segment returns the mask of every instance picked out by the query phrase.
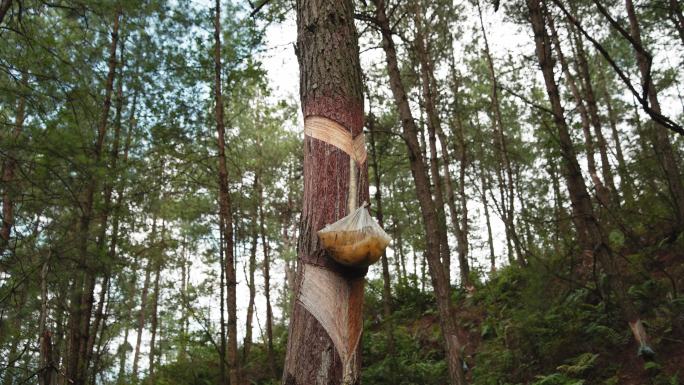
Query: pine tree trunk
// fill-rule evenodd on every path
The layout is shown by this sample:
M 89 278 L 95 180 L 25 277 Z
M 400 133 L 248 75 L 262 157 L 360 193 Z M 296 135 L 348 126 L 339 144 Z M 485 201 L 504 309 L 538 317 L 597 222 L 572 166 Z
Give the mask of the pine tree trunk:
M 649 133 L 652 139 L 656 156 L 664 172 L 672 200 L 677 226 L 680 229 L 684 228 L 684 183 L 675 152 L 669 137 L 667 128 L 655 122 L 652 122 L 652 128 Z M 634 49 L 642 81 L 643 88 L 648 90 L 648 100 L 652 109 L 659 114 L 661 110 L 656 89 L 651 77 L 651 70 L 649 60 L 644 54 L 643 51 Z M 639 46 L 643 47 L 640 29 L 632 0 L 625 0 L 626 7 L 630 26 L 630 33 L 633 39 Z
M 94 196 L 97 188 L 98 180 L 95 172 L 91 171 L 81 203 L 81 214 L 79 227 L 78 254 L 78 269 L 72 290 L 72 296 L 70 305 L 69 350 L 65 377 L 75 385 L 84 385 L 86 380 L 86 372 L 88 365 L 86 352 L 90 328 L 90 314 L 93 304 L 95 275 L 88 257 L 88 248 L 93 210 Z M 97 137 L 92 156 L 93 167 L 98 167 L 104 147 L 104 142 L 108 126 L 108 118 L 111 105 L 111 98 L 117 62 L 116 55 L 121 12 L 117 10 L 113 24 L 109 54 L 107 79 L 105 85 L 105 94 L 102 113 L 98 127 Z
M 131 377 L 133 382 L 138 382 L 138 369 L 142 339 L 142 335 L 145 325 L 147 304 L 152 268 L 153 260 L 149 257 L 145 271 L 145 277 L 141 296 L 140 309 L 138 315 L 138 319 L 136 343 L 134 351 L 132 371 L 132 375 Z M 157 219 L 155 214 L 152 225 L 151 240 L 153 244 L 156 240 L 156 233 Z
M 608 156 L 607 144 L 603 134 L 595 95 L 588 63 L 581 36 L 578 33 L 575 38 L 575 44 L 577 48 L 577 52 L 578 73 L 581 77 L 586 103 L 586 109 L 589 115 L 591 124 L 594 130 L 594 134 L 596 138 L 601 161 L 601 166 L 603 181 L 606 185 L 602 188 L 607 188 L 612 195 L 611 202 L 615 205 L 620 205 L 619 197 L 615 185 L 612 171 Z
M 460 113 L 459 79 L 456 71 L 455 58 L 451 55 L 450 69 L 452 76 L 452 90 L 454 97 L 454 110 L 452 111 L 453 121 L 453 134 L 456 138 L 454 145 L 459 158 L 459 170 L 458 187 L 460 212 L 456 209 L 454 194 L 450 174 L 448 169 L 449 159 L 446 135 L 442 132 L 440 134 L 440 141 L 442 144 L 442 151 L 445 156 L 445 169 L 447 189 L 447 198 L 451 212 L 452 222 L 457 240 L 458 254 L 461 278 L 461 282 L 463 286 L 467 286 L 471 285 L 470 278 L 470 267 L 468 259 L 469 250 L 468 237 L 469 230 L 468 223 L 468 219 L 467 196 L 465 186 L 466 170 L 468 166 L 468 160 L 465 136 L 465 128 L 462 121 Z
M 551 38 L 567 84 L 570 89 L 576 104 L 580 115 L 582 130 L 585 144 L 587 160 L 587 166 L 590 176 L 595 187 L 599 203 L 607 208 L 610 204 L 610 197 L 607 189 L 598 174 L 595 157 L 595 152 L 593 136 L 591 132 L 591 123 L 584 99 L 575 79 L 570 70 L 562 50 L 556 28 L 552 16 L 547 13 L 546 18 L 549 28 Z M 581 55 L 578 52 L 577 56 Z
M 0 229 L 0 256 L 4 253 L 5 249 L 9 246 L 11 231 L 14 221 L 14 205 L 13 198 L 15 187 L 13 186 L 14 174 L 17 163 L 16 155 L 13 147 L 8 153 L 8 156 L 3 165 L 2 179 L 2 226 Z M 16 146 L 24 126 L 26 100 L 22 89 L 22 93 L 19 97 L 15 119 L 15 125 L 12 137 L 13 143 L 12 147 Z M 22 73 L 22 84 L 27 83 L 27 75 Z
M 386 354 L 390 359 L 389 372 L 390 374 L 389 379 L 390 383 L 396 383 L 397 364 L 394 331 L 395 326 L 392 320 L 392 307 L 391 284 L 387 254 L 383 253 L 381 257 L 383 285 L 383 292 L 382 296 L 383 306 L 384 325 L 387 336 L 387 347 Z M 374 196 L 376 209 L 376 217 L 379 225 L 384 228 L 384 222 L 382 198 L 382 192 L 380 182 L 380 167 L 375 138 L 376 123 L 373 115 L 369 115 L 367 125 L 369 130 L 370 158 L 374 178 L 375 192 Z
M 399 111 L 403 129 L 403 135 L 408 147 L 408 154 L 424 224 L 427 247 L 426 256 L 439 311 L 440 324 L 445 342 L 446 358 L 449 371 L 449 380 L 452 385 L 460 385 L 465 384 L 465 378 L 462 370 L 460 352 L 461 346 L 458 339 L 456 325 L 454 321 L 450 296 L 451 289 L 440 260 L 439 224 L 435 204 L 430 193 L 430 187 L 427 170 L 424 163 L 418 138 L 418 130 L 412 115 L 399 70 L 396 49 L 392 40 L 390 24 L 386 14 L 384 0 L 373 0 L 376 7 L 376 20 L 381 31 L 383 48 L 385 52 L 386 60 L 392 92 Z
M 615 145 L 616 158 L 618 163 L 617 171 L 620 178 L 620 189 L 625 202 L 628 207 L 634 208 L 634 182 L 632 176 L 629 174 L 618 129 L 618 115 L 613 108 L 612 97 L 608 91 L 607 80 L 601 70 L 601 75 L 600 88 L 607 111 L 608 115 L 608 120 L 611 128 L 612 138 Z
M 298 251 L 298 263 L 295 295 L 282 382 L 287 385 L 332 384 L 360 384 L 360 339 L 362 328 L 362 314 L 364 279 L 367 269 L 343 266 L 335 262 L 319 244 L 316 231 L 346 215 L 356 202 L 368 201 L 368 179 L 365 160 L 359 165 L 346 153 L 333 145 L 307 135 L 304 140 L 304 187 Z M 340 125 L 355 139 L 363 131 L 363 98 L 357 34 L 354 24 L 354 8 L 352 0 L 298 0 L 296 4 L 298 34 L 297 53 L 300 69 L 300 97 L 305 121 L 314 116 L 326 118 Z M 357 176 L 357 183 L 350 188 L 350 175 L 353 169 Z
M 227 385 L 228 381 L 226 373 L 226 356 L 227 344 L 226 333 L 225 310 L 225 275 L 226 271 L 224 267 L 225 265 L 225 260 L 224 251 L 225 249 L 223 236 L 224 230 L 223 218 L 219 217 L 219 244 L 220 276 L 220 327 L 220 349 L 219 353 L 220 385 Z M 189 333 L 187 322 L 183 325 L 186 336 Z M 181 352 L 186 356 L 185 355 L 185 351 Z M 187 288 L 186 284 L 183 285 Z
M 647 343 L 647 336 L 641 325 L 638 312 L 628 296 L 626 286 L 623 280 L 613 254 L 604 238 L 604 232 L 594 215 L 591 201 L 584 182 L 565 118 L 560 96 L 553 72 L 554 67 L 549 38 L 547 34 L 542 13 L 541 0 L 527 0 L 536 48 L 536 53 L 544 78 L 547 94 L 552 107 L 553 116 L 558 133 L 566 183 L 571 202 L 573 218 L 579 242 L 585 256 L 592 259 L 596 257 L 607 275 L 607 288 L 615 294 L 617 303 L 638 342 L 643 345 Z
M 430 174 L 434 185 L 433 189 L 438 219 L 439 229 L 440 257 L 445 270 L 446 279 L 450 282 L 451 258 L 447 231 L 446 216 L 444 208 L 445 200 L 443 192 L 442 178 L 439 172 L 439 161 L 437 155 L 436 139 L 437 132 L 441 130 L 441 124 L 436 104 L 437 100 L 432 84 L 432 68 L 429 49 L 426 45 L 421 14 L 423 10 L 419 8 L 416 1 L 414 23 L 416 27 L 415 47 L 420 65 L 420 74 L 423 102 L 427 116 L 426 123 L 428 133 L 429 163 Z
M 268 240 L 266 233 L 263 194 L 263 185 L 259 182 L 258 189 L 258 200 L 259 222 L 263 254 L 263 266 L 264 288 L 264 292 L 266 303 L 266 332 L 267 354 L 267 359 L 271 376 L 276 377 L 276 368 L 275 355 L 273 341 L 273 312 L 271 303 L 270 288 L 270 250 Z
M 252 342 L 252 329 L 254 313 L 254 305 L 256 293 L 255 270 L 256 272 L 256 259 L 257 247 L 259 235 L 256 223 L 250 224 L 251 230 L 252 243 L 251 241 L 247 281 L 247 284 L 249 292 L 249 297 L 245 325 L 245 336 L 243 342 L 243 355 L 242 359 L 244 364 L 246 364 L 250 353 Z M 258 188 L 259 182 L 259 175 L 257 174 L 254 179 L 253 186 L 253 191 L 257 199 L 259 194 Z M 255 207 L 254 218 L 260 210 L 260 209 L 258 199 Z
M 228 174 L 225 151 L 225 143 L 224 110 L 221 84 L 221 33 L 220 0 L 216 0 L 215 4 L 214 33 L 214 67 L 215 81 L 214 85 L 215 99 L 215 115 L 217 135 L 218 159 L 219 215 L 223 220 L 223 225 L 225 248 L 225 266 L 227 289 L 227 309 L 228 315 L 227 330 L 228 336 L 226 354 L 228 369 L 228 377 L 231 384 L 239 384 L 239 367 L 237 341 L 237 315 L 236 292 L 237 282 L 234 261 L 233 219 L 232 215 L 231 200 L 228 183 Z
M 501 207 L 503 221 L 504 221 L 508 242 L 512 244 L 515 249 L 516 257 L 516 261 L 521 265 L 526 265 L 515 223 L 515 210 L 514 199 L 515 195 L 514 186 L 514 175 L 508 149 L 498 92 L 498 81 L 495 70 L 482 17 L 480 5 L 478 0 L 477 4 L 481 30 L 484 39 L 485 49 L 484 51 L 487 62 L 488 74 L 491 84 L 491 103 L 494 111 L 495 147 L 501 166 L 505 170 L 505 175 L 500 171 L 497 173 L 502 191 Z
M 156 339 L 158 324 L 158 309 L 160 290 L 160 280 L 161 270 L 162 270 L 160 261 L 156 261 L 156 268 L 153 295 L 152 312 L 151 316 L 150 329 L 151 335 L 150 340 L 150 344 L 148 372 L 148 378 L 154 379 L 156 347 Z

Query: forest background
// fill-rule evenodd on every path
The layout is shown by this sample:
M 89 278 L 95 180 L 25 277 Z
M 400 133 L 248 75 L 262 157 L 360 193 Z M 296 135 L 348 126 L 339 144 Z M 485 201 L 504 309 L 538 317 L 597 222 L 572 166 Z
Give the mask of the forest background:
M 681 1 L 549 1 L 439 1 L 354 3 L 364 81 L 371 210 L 393 239 L 384 261 L 369 268 L 364 314 L 363 384 L 442 384 L 451 380 L 440 320 L 426 238 L 434 233 L 462 346 L 459 355 L 469 384 L 679 384 L 684 366 L 684 251 L 683 124 L 684 21 Z M 302 143 L 294 2 L 222 2 L 217 24 L 216 3 L 189 1 L 2 1 L 0 5 L 0 157 L 2 164 L 2 231 L 0 235 L 0 380 L 3 385 L 66 383 L 68 377 L 78 384 L 226 384 L 233 373 L 241 383 L 279 383 L 284 361 L 296 266 L 302 183 Z M 416 125 L 420 157 L 428 170 L 430 199 L 436 202 L 437 232 L 426 229 L 403 124 L 409 119 Z M 217 150 L 217 88 L 223 99 L 224 157 Z M 219 209 L 222 163 L 227 170 L 228 218 Z M 407 94 L 408 111 L 396 101 L 396 79 Z M 395 70 L 387 66 L 389 38 L 399 59 Z M 541 30 L 549 52 L 538 52 Z M 548 91 L 551 82 L 561 89 L 555 99 Z

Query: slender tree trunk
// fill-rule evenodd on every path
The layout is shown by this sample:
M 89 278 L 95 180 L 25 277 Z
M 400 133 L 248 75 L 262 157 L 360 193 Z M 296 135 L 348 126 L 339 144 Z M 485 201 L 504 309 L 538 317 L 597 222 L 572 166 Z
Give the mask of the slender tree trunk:
M 263 255 L 264 292 L 266 303 L 266 328 L 267 358 L 272 377 L 276 377 L 276 370 L 275 355 L 273 341 L 273 312 L 271 303 L 270 288 L 270 249 L 266 233 L 264 209 L 263 190 L 263 184 L 260 182 L 258 186 L 258 199 L 259 221 Z
M 12 0 L 2 0 L 0 3 L 0 24 L 1 24 L 6 14 L 11 7 L 12 3 Z
M 526 0 L 530 13 L 530 18 L 535 39 L 536 53 L 542 71 L 558 134 L 566 182 L 571 202 L 573 214 L 573 219 L 578 235 L 579 242 L 585 256 L 592 259 L 597 258 L 607 275 L 608 287 L 615 295 L 618 305 L 638 342 L 644 346 L 647 342 L 647 336 L 639 318 L 638 312 L 628 296 L 626 286 L 619 272 L 619 268 L 604 237 L 603 231 L 593 212 L 590 198 L 585 185 L 573 146 L 556 82 L 554 77 L 550 43 L 546 30 L 542 13 L 541 0 Z
M 255 270 L 256 272 L 256 257 L 259 234 L 256 222 L 250 225 L 252 241 L 250 248 L 250 254 L 248 270 L 247 283 L 249 295 L 245 325 L 245 336 L 243 342 L 243 363 L 246 364 L 250 353 L 252 342 L 252 330 L 254 314 L 254 305 L 256 293 Z M 254 179 L 253 186 L 253 191 L 257 199 L 254 215 L 253 217 L 256 217 L 260 211 L 261 207 L 258 207 L 260 203 L 258 195 L 259 174 L 257 174 Z
M 449 155 L 446 136 L 440 129 L 440 140 L 444 157 L 448 201 L 452 218 L 452 225 L 455 230 L 455 235 L 457 239 L 458 255 L 460 268 L 461 282 L 463 286 L 467 286 L 471 284 L 470 279 L 470 268 L 468 258 L 469 251 L 468 238 L 469 229 L 468 224 L 468 218 L 467 197 L 465 186 L 466 170 L 468 166 L 468 160 L 466 143 L 465 138 L 465 128 L 461 119 L 460 110 L 459 79 L 456 71 L 455 60 L 452 54 L 451 59 L 450 68 L 452 75 L 452 90 L 454 97 L 454 110 L 452 111 L 453 121 L 453 134 L 456 138 L 455 145 L 459 159 L 459 170 L 458 187 L 460 211 L 458 213 L 455 203 L 453 188 L 448 168 L 449 160 Z
M 47 324 L 48 310 L 48 291 L 47 276 L 49 271 L 50 253 L 44 262 L 41 272 L 41 308 L 39 320 L 39 331 L 40 367 L 38 377 L 40 385 L 52 385 L 56 383 L 57 375 L 57 371 L 53 359 L 53 346 L 51 338 L 52 334 L 48 328 Z
M 601 161 L 601 167 L 603 179 L 606 187 L 612 195 L 611 202 L 615 205 L 619 205 L 620 201 L 615 185 L 611 166 L 609 162 L 608 155 L 607 144 L 602 131 L 601 121 L 599 116 L 597 104 L 589 67 L 581 35 L 577 34 L 575 38 L 576 51 L 577 55 L 578 73 L 581 77 L 586 103 L 586 110 L 589 115 L 591 124 L 594 130 L 594 134 L 596 138 Z
M 154 378 L 155 362 L 155 356 L 157 352 L 156 339 L 158 324 L 158 309 L 160 290 L 161 262 L 157 260 L 156 267 L 155 278 L 153 292 L 152 312 L 151 316 L 150 329 L 151 335 L 150 340 L 150 344 L 148 374 L 148 378 L 152 379 Z
M 22 89 L 22 93 L 19 97 L 15 119 L 15 125 L 12 137 L 12 148 L 9 152 L 7 159 L 3 164 L 2 181 L 2 227 L 0 230 L 0 256 L 4 253 L 5 249 L 9 246 L 11 231 L 14 221 L 14 205 L 13 198 L 15 187 L 13 186 L 14 178 L 14 174 L 17 163 L 15 148 L 17 144 L 23 128 L 25 117 L 25 110 L 26 100 Z M 27 75 L 22 73 L 22 84 L 27 83 Z
M 653 141 L 653 146 L 658 160 L 664 172 L 672 200 L 677 226 L 680 229 L 684 228 L 684 183 L 676 155 L 668 134 L 668 130 L 664 127 L 656 122 L 652 122 L 653 128 L 650 133 Z M 651 76 L 651 68 L 649 59 L 642 50 L 635 49 L 635 53 L 642 81 L 643 89 L 648 90 L 648 101 L 655 112 L 660 113 L 661 110 L 656 89 Z M 630 26 L 630 33 L 633 40 L 641 47 L 643 47 L 640 29 L 632 0 L 625 0 L 626 7 Z
M 498 93 L 498 81 L 494 67 L 493 59 L 491 55 L 486 32 L 484 26 L 479 0 L 477 4 L 481 30 L 484 39 L 485 47 L 484 51 L 487 62 L 489 76 L 491 84 L 491 101 L 494 112 L 494 121 L 496 149 L 501 165 L 505 171 L 505 176 L 499 172 L 499 182 L 504 193 L 502 197 L 502 219 L 504 220 L 507 236 L 513 244 L 517 258 L 516 261 L 522 265 L 526 265 L 515 224 L 515 210 L 514 199 L 515 195 L 514 186 L 514 175 L 507 145 L 506 135 L 504 133 L 504 125 L 501 110 L 501 106 Z
M 387 347 L 386 354 L 389 358 L 389 367 L 390 371 L 389 382 L 393 384 L 397 382 L 396 375 L 398 369 L 397 365 L 394 332 L 395 327 L 392 318 L 391 277 L 390 279 L 388 260 L 386 253 L 383 253 L 381 257 L 383 285 L 383 293 L 382 297 L 384 322 L 387 336 Z M 380 173 L 381 173 L 375 138 L 376 123 L 373 115 L 369 115 L 367 124 L 369 131 L 370 152 L 371 156 L 370 159 L 373 170 L 375 192 L 374 196 L 376 209 L 376 217 L 379 225 L 384 228 L 384 221 L 382 199 L 382 192 L 380 182 Z
M 576 82 L 575 78 L 571 73 L 561 47 L 558 35 L 552 15 L 547 13 L 546 16 L 552 41 L 567 83 L 575 100 L 580 116 L 586 151 L 588 172 L 596 189 L 598 200 L 603 206 L 608 207 L 610 203 L 610 196 L 608 190 L 601 179 L 598 174 L 595 156 L 594 140 L 591 131 L 591 123 L 585 102 L 582 94 Z
M 97 248 L 100 253 L 104 254 L 106 247 L 107 230 L 108 219 L 112 211 L 112 193 L 114 189 L 117 175 L 117 167 L 121 137 L 123 98 L 123 88 L 124 44 L 122 40 L 120 48 L 120 68 L 116 93 L 114 135 L 110 157 L 110 169 L 104 187 L 104 198 L 103 211 L 101 216 L 100 231 L 97 242 Z M 103 311 L 108 289 L 111 272 L 111 267 L 106 262 L 101 268 L 104 275 L 101 285 L 101 290 L 86 348 L 86 363 L 84 367 L 84 381 L 87 376 L 93 356 L 95 344 L 99 330 L 103 321 Z M 112 248 L 116 249 L 116 245 L 118 234 L 118 213 L 115 213 L 114 222 L 112 226 L 112 234 L 110 242 L 110 249 L 109 256 L 113 258 L 113 253 Z M 118 200 L 120 204 L 121 199 L 119 196 Z
M 445 342 L 446 357 L 449 371 L 449 380 L 452 385 L 460 385 L 465 384 L 460 355 L 461 345 L 458 339 L 456 325 L 454 321 L 450 296 L 451 289 L 440 260 L 439 247 L 439 226 L 436 207 L 430 193 L 428 176 L 421 152 L 421 148 L 418 141 L 418 131 L 409 106 L 408 98 L 401 80 L 396 51 L 391 34 L 390 24 L 386 14 L 384 0 L 372 0 L 376 7 L 376 20 L 381 30 L 383 48 L 385 52 L 392 93 L 399 111 L 403 129 L 403 135 L 408 147 L 408 154 L 424 225 L 427 245 L 426 255 L 440 316 L 440 324 Z
M 607 111 L 609 123 L 611 128 L 612 138 L 615 145 L 616 158 L 618 163 L 617 171 L 620 178 L 620 189 L 625 202 L 628 207 L 634 207 L 634 182 L 632 176 L 629 174 L 618 129 L 618 115 L 613 107 L 612 96 L 608 91 L 607 80 L 601 70 L 600 88 Z
M 221 31 L 220 0 L 215 0 L 214 35 L 214 63 L 215 81 L 214 85 L 215 99 L 215 114 L 217 135 L 218 159 L 219 209 L 219 215 L 223 220 L 224 227 L 225 257 L 225 265 L 227 289 L 227 304 L 228 318 L 227 327 L 228 337 L 226 353 L 230 385 L 239 383 L 239 367 L 237 343 L 237 332 L 236 275 L 234 263 L 234 254 L 233 227 L 231 201 L 228 182 L 228 172 L 226 163 L 225 146 L 224 107 L 221 86 Z
M 73 385 L 84 385 L 86 380 L 86 370 L 88 366 L 86 350 L 89 338 L 90 312 L 92 308 L 95 274 L 88 259 L 88 248 L 93 210 L 94 196 L 97 188 L 98 180 L 95 172 L 91 171 L 81 203 L 81 215 L 79 228 L 78 253 L 78 270 L 72 290 L 72 296 L 70 306 L 69 352 L 65 377 L 73 382 Z M 121 12 L 117 10 L 113 24 L 109 54 L 107 79 L 105 85 L 105 94 L 102 113 L 98 127 L 97 137 L 92 156 L 93 167 L 98 167 L 103 150 L 105 137 L 107 132 L 109 111 L 111 106 L 111 98 L 117 62 L 116 55 Z
M 482 193 L 481 192 L 481 197 L 484 210 L 487 232 L 487 241 L 489 249 L 490 267 L 490 273 L 496 272 L 496 258 L 494 248 L 492 229 L 487 198 L 487 192 L 489 189 L 489 183 L 486 182 L 484 166 L 483 168 L 481 165 L 479 173 Z
M 437 156 L 436 135 L 441 129 L 441 124 L 436 104 L 437 98 L 432 85 L 432 67 L 430 57 L 429 47 L 426 45 L 421 14 L 423 10 L 418 6 L 419 2 L 415 2 L 415 16 L 414 21 L 416 28 L 415 46 L 420 65 L 420 74 L 423 102 L 425 107 L 429 149 L 429 168 L 434 187 L 435 206 L 437 210 L 439 229 L 440 257 L 445 270 L 446 279 L 450 282 L 451 258 L 447 231 L 446 216 L 444 208 L 445 200 L 443 192 L 442 178 L 439 172 L 439 161 Z
M 682 7 L 678 0 L 668 0 L 668 10 L 670 14 L 670 18 L 672 21 L 674 26 L 678 33 L 681 40 L 682 44 L 684 44 L 684 15 L 682 12 Z
M 221 313 L 220 318 L 221 326 L 219 366 L 220 366 L 220 378 L 221 380 L 220 385 L 228 385 L 228 380 L 226 374 L 226 350 L 227 346 L 226 335 L 225 308 L 225 273 L 224 238 L 223 240 L 224 229 L 223 218 L 219 217 L 219 245 L 220 267 L 220 311 Z M 185 328 L 186 335 L 190 331 Z
M 153 259 L 149 257 L 145 271 L 145 277 L 141 296 L 140 309 L 138 315 L 138 319 L 136 343 L 134 351 L 132 371 L 132 380 L 134 383 L 138 383 L 138 369 L 142 339 L 142 335 L 145 324 L 147 303 L 152 269 Z M 156 232 L 157 220 L 156 215 L 153 219 L 151 238 L 153 244 L 156 240 Z

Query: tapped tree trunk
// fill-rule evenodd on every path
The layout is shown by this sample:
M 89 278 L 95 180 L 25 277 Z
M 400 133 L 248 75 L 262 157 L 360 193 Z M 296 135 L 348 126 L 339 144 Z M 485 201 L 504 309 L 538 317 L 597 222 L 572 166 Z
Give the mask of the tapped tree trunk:
M 430 186 L 428 176 L 428 172 L 424 163 L 418 136 L 418 130 L 408 102 L 408 97 L 404 88 L 400 74 L 396 50 L 392 37 L 389 20 L 386 13 L 384 0 L 373 0 L 376 10 L 376 20 L 381 31 L 383 48 L 385 53 L 392 92 L 399 111 L 403 129 L 403 135 L 408 147 L 408 154 L 426 234 L 427 249 L 425 253 L 439 312 L 440 324 L 445 343 L 446 357 L 449 375 L 449 382 L 453 385 L 460 385 L 465 384 L 465 377 L 463 373 L 460 354 L 461 345 L 458 339 L 456 325 L 454 321 L 450 296 L 451 289 L 440 258 L 439 224 L 435 204 L 430 193 Z
M 304 189 L 298 248 L 298 261 L 294 303 L 292 312 L 284 371 L 282 380 L 285 385 L 338 384 L 351 385 L 360 383 L 360 348 L 364 279 L 368 268 L 346 267 L 335 262 L 319 243 L 316 231 L 346 215 L 356 202 L 368 201 L 368 179 L 365 160 L 352 159 L 348 153 L 325 141 L 306 135 L 304 141 Z M 357 35 L 354 23 L 354 6 L 352 0 L 298 0 L 296 4 L 298 34 L 297 53 L 300 69 L 300 95 L 305 123 L 314 116 L 329 123 L 324 132 L 329 132 L 334 124 L 354 138 L 362 134 L 363 122 L 363 92 Z M 356 183 L 350 184 L 350 175 L 358 175 Z
M 225 251 L 225 275 L 227 287 L 227 297 L 226 301 L 228 314 L 227 331 L 228 335 L 226 353 L 228 368 L 228 378 L 231 385 L 239 383 L 239 368 L 237 342 L 237 319 L 236 288 L 237 284 L 234 260 L 234 253 L 233 226 L 231 200 L 228 183 L 228 174 L 225 151 L 226 143 L 225 139 L 224 110 L 221 84 L 221 33 L 220 0 L 215 0 L 214 29 L 214 71 L 215 115 L 217 135 L 218 159 L 219 215 L 223 222 L 223 235 Z

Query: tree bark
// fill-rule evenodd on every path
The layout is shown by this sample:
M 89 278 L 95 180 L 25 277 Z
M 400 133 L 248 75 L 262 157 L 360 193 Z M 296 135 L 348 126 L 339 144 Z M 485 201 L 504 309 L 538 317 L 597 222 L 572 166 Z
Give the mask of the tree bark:
M 362 311 L 365 268 L 346 267 L 336 263 L 320 245 L 316 232 L 326 224 L 332 223 L 349 213 L 348 201 L 368 202 L 368 179 L 365 160 L 359 165 L 345 152 L 330 144 L 307 135 L 304 140 L 304 189 L 298 248 L 298 262 L 295 294 L 282 382 L 287 385 L 334 384 L 358 384 L 360 380 L 360 337 L 362 329 Z M 313 116 L 326 118 L 340 125 L 354 138 L 363 132 L 363 98 L 357 34 L 354 24 L 354 8 L 352 0 L 298 0 L 296 4 L 298 36 L 297 41 L 297 53 L 300 69 L 300 97 L 305 121 Z M 358 177 L 355 192 L 350 187 L 350 175 L 354 171 Z
M 228 317 L 227 327 L 228 337 L 226 355 L 228 367 L 228 377 L 231 384 L 239 384 L 239 369 L 237 341 L 237 318 L 236 289 L 237 285 L 234 261 L 234 251 L 233 228 L 231 200 L 228 182 L 228 174 L 225 151 L 226 144 L 225 139 L 224 110 L 221 84 L 221 39 L 220 0 L 215 0 L 214 31 L 214 70 L 215 115 L 217 135 L 218 159 L 219 215 L 223 220 L 224 241 L 225 245 L 225 272 L 227 288 L 227 300 L 226 298 Z
M 421 152 L 421 148 L 418 141 L 418 130 L 408 103 L 408 98 L 401 79 L 395 46 L 391 34 L 390 24 L 386 14 L 384 0 L 372 0 L 376 7 L 376 20 L 381 31 L 383 48 L 385 52 L 386 60 L 392 92 L 399 111 L 403 129 L 403 137 L 407 145 L 410 164 L 425 228 L 427 248 L 426 257 L 429 268 L 440 317 L 440 324 L 445 342 L 446 357 L 449 371 L 449 380 L 452 385 L 465 385 L 465 378 L 462 370 L 460 353 L 461 345 L 458 339 L 456 325 L 454 321 L 450 296 L 451 289 L 440 260 L 439 247 L 439 226 L 435 204 L 430 193 L 428 176 Z

